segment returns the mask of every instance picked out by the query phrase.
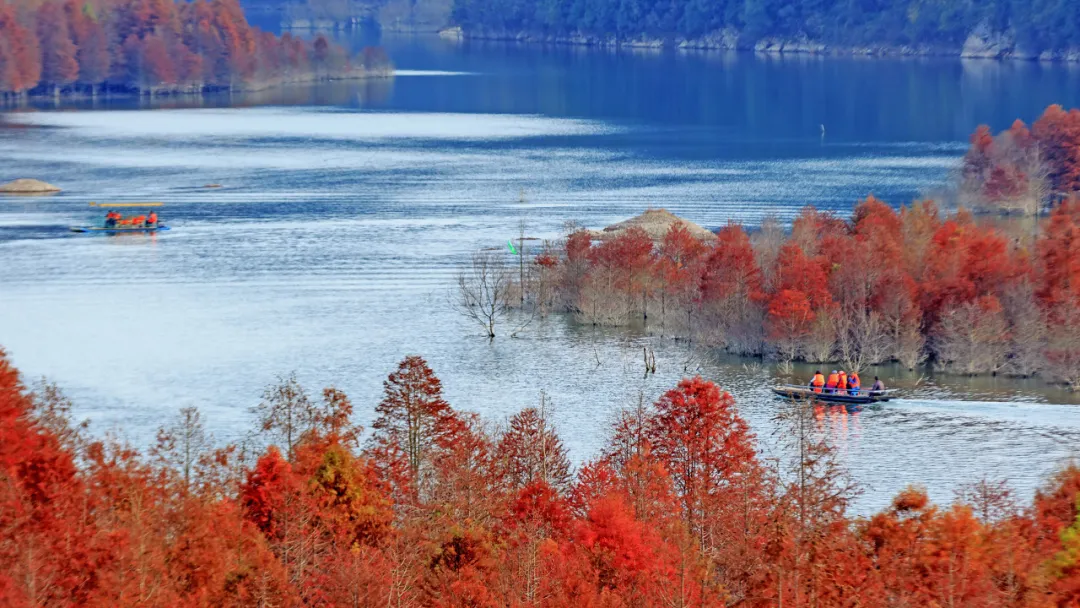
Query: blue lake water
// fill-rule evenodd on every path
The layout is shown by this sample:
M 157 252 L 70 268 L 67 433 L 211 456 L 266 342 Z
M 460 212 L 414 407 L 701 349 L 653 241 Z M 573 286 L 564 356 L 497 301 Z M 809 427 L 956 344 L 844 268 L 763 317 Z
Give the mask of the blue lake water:
M 98 431 L 115 430 L 141 444 L 181 406 L 198 405 L 218 439 L 233 440 L 251 425 L 247 410 L 276 375 L 293 371 L 313 391 L 333 383 L 353 397 L 359 422 L 369 423 L 385 377 L 405 354 L 423 354 L 440 376 L 451 404 L 501 421 L 546 391 L 555 403 L 555 421 L 576 462 L 587 459 L 603 444 L 613 412 L 643 395 L 652 400 L 686 373 L 702 373 L 732 391 L 770 456 L 776 456 L 772 371 L 649 337 L 580 327 L 560 316 L 536 323 L 517 338 L 483 339 L 445 304 L 453 274 L 476 248 L 501 245 L 524 220 L 532 236 L 557 239 L 567 221 L 598 228 L 659 205 L 708 227 L 776 215 L 789 220 L 805 203 L 846 214 L 868 192 L 900 205 L 943 182 L 965 149 L 967 136 L 980 121 L 1004 129 L 1016 116 L 1031 120 L 1049 103 L 1080 105 L 1080 71 L 1075 67 L 982 62 L 775 58 L 735 55 L 629 53 L 484 44 L 459 45 L 434 38 L 385 38 L 384 43 L 401 72 L 392 82 L 349 83 L 203 100 L 103 101 L 0 114 L 0 180 L 35 176 L 65 188 L 56 197 L 0 199 L 0 341 L 30 381 L 44 375 L 62 385 Z M 856 505 L 861 513 L 879 508 L 908 483 L 922 483 L 942 502 L 960 485 L 985 476 L 1009 479 L 1024 497 L 1080 445 L 1080 410 L 1073 395 L 1034 383 L 995 379 L 919 378 L 887 370 L 891 384 L 908 389 L 906 399 L 869 412 L 829 412 L 820 421 L 865 492 Z M 163 217 L 175 229 L 157 236 L 94 237 L 70 234 L 66 227 L 97 219 L 89 201 L 164 201 Z M 642 379 L 641 345 L 657 348 L 658 374 Z

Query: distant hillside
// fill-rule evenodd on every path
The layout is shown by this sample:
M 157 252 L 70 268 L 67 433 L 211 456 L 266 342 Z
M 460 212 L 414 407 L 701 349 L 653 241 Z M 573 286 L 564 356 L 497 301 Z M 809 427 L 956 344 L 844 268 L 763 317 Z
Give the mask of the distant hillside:
M 850 0 L 454 0 L 451 19 L 465 37 L 518 37 L 598 44 L 628 42 L 651 46 L 674 45 L 722 48 L 824 52 L 842 47 L 868 53 L 898 51 L 923 54 L 961 54 L 980 56 L 1059 59 L 1080 59 L 1080 11 L 1075 0 Z

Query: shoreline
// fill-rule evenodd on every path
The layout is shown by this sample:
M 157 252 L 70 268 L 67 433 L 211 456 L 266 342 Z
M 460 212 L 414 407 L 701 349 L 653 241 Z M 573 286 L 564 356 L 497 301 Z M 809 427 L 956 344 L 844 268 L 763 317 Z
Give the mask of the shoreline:
M 295 86 L 328 84 L 338 82 L 356 82 L 386 80 L 392 80 L 397 72 L 392 66 L 373 70 L 358 70 L 344 75 L 331 77 L 312 77 L 271 81 L 240 86 L 223 86 L 203 85 L 156 87 L 145 88 L 120 86 L 99 91 L 94 87 L 76 86 L 51 92 L 43 91 L 28 91 L 20 93 L 0 93 L 0 107 L 16 107 L 51 99 L 61 101 L 84 101 L 118 99 L 157 99 L 161 98 L 188 99 L 218 95 L 247 94 L 258 93 Z
M 651 37 L 645 36 L 626 38 L 588 34 L 553 35 L 524 31 L 467 31 L 457 25 L 437 31 L 440 38 L 451 41 L 498 41 L 544 46 L 576 46 L 610 50 L 691 51 L 750 53 L 772 56 L 850 57 L 859 58 L 942 58 L 966 60 L 1016 61 L 1046 63 L 1080 63 L 1080 47 L 1035 53 L 1016 48 L 1014 43 L 992 36 L 970 36 L 964 45 L 836 45 L 803 38 L 766 37 L 753 42 L 743 41 L 737 31 L 723 30 L 697 38 L 665 37 Z

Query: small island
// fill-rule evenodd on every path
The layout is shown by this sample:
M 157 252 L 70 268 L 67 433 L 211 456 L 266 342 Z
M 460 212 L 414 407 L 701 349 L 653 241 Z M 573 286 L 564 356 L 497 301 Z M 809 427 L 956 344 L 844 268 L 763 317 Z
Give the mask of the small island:
M 35 179 L 20 178 L 4 184 L 0 186 L 0 193 L 9 194 L 46 194 L 60 192 L 61 188 L 51 184 Z

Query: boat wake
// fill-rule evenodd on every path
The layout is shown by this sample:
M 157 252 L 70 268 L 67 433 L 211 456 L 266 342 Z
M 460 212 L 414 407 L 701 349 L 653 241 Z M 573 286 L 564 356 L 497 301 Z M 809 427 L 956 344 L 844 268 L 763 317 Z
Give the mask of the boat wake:
M 999 402 L 987 401 L 939 400 L 910 398 L 898 398 L 888 404 L 889 409 L 911 413 L 943 414 L 952 417 L 967 417 L 988 420 L 1017 423 L 1027 426 L 1050 427 L 1060 429 L 1074 429 L 1080 432 L 1080 406 L 1018 401 Z

